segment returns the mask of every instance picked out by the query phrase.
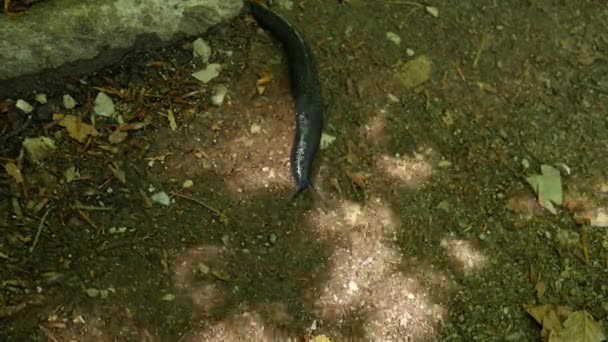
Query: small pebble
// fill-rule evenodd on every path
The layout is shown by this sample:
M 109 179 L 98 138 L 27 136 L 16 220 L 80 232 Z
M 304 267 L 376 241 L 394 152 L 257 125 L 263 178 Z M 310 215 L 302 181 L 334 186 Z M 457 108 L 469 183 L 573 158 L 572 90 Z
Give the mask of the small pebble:
M 386 32 L 386 38 L 390 41 L 397 45 L 400 45 L 401 41 L 401 38 L 396 34 L 392 32 Z
M 40 93 L 35 95 L 35 99 L 38 103 L 42 104 L 46 104 L 48 102 L 47 95 L 43 93 Z
M 211 98 L 211 100 L 212 104 L 216 106 L 220 106 L 223 104 L 225 97 L 227 93 L 227 89 L 226 86 L 222 85 L 218 85 L 214 87 L 214 93 Z
M 272 233 L 271 235 L 270 233 L 269 239 L 270 243 L 275 244 L 277 240 L 277 238 L 276 234 Z
M 100 116 L 107 117 L 112 117 L 115 112 L 115 107 L 113 102 L 111 98 L 103 92 L 99 92 L 95 99 L 95 104 L 93 109 L 96 114 Z
M 201 38 L 197 38 L 193 43 L 193 57 L 195 58 L 199 58 L 204 64 L 208 63 L 211 53 L 211 48 L 209 44 L 204 40 Z
M 33 111 L 34 107 L 30 104 L 24 100 L 20 99 L 18 99 L 15 105 L 16 108 L 27 114 L 31 113 Z
M 167 193 L 163 191 L 156 193 L 150 197 L 151 200 L 156 203 L 160 204 L 164 206 L 169 206 L 171 202 L 171 200 Z
M 205 69 L 199 71 L 192 74 L 193 77 L 200 81 L 204 83 L 207 83 L 218 76 L 220 72 L 221 68 L 221 64 L 213 63 L 208 65 Z
M 434 17 L 438 17 L 439 15 L 439 11 L 436 7 L 430 6 L 426 6 L 425 8 L 427 12 L 428 13 Z
M 183 182 L 182 187 L 182 188 L 186 189 L 187 188 L 191 188 L 193 185 L 193 181 L 191 180 L 187 180 Z
M 74 98 L 67 94 L 65 95 L 64 95 L 62 99 L 63 101 L 63 106 L 67 109 L 73 109 L 76 105 L 77 103 Z
M 406 48 L 406 55 L 409 57 L 411 57 L 415 55 L 415 51 L 414 50 L 410 48 Z

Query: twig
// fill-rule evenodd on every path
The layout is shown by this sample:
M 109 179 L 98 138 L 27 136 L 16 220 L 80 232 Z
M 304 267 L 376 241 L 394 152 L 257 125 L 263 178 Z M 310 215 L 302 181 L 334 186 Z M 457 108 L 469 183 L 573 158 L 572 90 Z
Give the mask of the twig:
M 84 205 L 78 202 L 72 206 L 73 209 L 77 209 L 91 211 L 109 211 L 114 209 L 111 207 L 104 207 L 92 206 Z
M 39 327 L 46 337 L 53 342 L 60 342 L 49 329 L 45 327 L 41 324 L 39 324 Z
M 46 218 L 50 212 L 52 208 L 53 207 L 49 207 L 45 212 L 42 217 L 39 224 L 38 229 L 36 234 L 32 245 L 29 250 L 32 254 L 39 240 Z
M 187 199 L 200 205 L 211 211 L 217 215 L 219 216 L 221 224 L 222 223 L 227 223 L 228 219 L 226 215 L 219 210 L 208 204 L 200 200 L 175 192 L 171 195 Z
M 424 7 L 426 6 L 422 4 L 417 2 L 411 1 L 390 1 L 389 4 L 396 5 L 409 5 L 419 7 Z

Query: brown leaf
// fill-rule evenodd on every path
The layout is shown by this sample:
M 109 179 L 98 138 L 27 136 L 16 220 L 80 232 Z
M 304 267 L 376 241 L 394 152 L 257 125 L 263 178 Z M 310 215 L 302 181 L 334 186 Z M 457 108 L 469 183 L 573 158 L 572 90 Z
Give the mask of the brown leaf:
M 113 162 L 112 165 L 108 165 L 108 166 L 112 173 L 115 177 L 117 179 L 123 184 L 126 184 L 126 176 L 124 172 L 117 163 Z
M 365 188 L 365 181 L 366 177 L 364 173 L 362 172 L 348 172 L 348 175 L 352 182 L 360 188 L 363 189 Z
M 91 125 L 82 122 L 81 118 L 73 115 L 64 115 L 58 123 L 60 126 L 65 127 L 69 135 L 74 139 L 81 143 L 85 142 L 89 136 L 99 136 L 99 132 Z M 59 115 L 57 116 L 53 116 L 58 118 L 62 116 Z
M 539 216 L 543 214 L 543 209 L 538 202 L 533 196 L 529 195 L 517 195 L 508 199 L 505 208 L 516 213 L 524 216 L 529 218 L 535 216 Z
M 7 162 L 4 167 L 8 175 L 12 177 L 15 181 L 18 184 L 22 184 L 24 180 L 21 171 L 16 164 L 15 164 L 11 162 Z

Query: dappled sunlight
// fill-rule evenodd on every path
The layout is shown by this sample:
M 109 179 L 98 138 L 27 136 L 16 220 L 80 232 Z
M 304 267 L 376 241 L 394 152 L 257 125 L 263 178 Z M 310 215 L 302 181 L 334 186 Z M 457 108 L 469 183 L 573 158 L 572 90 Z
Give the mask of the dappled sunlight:
M 433 171 L 432 165 L 424 155 L 418 154 L 414 157 L 403 156 L 398 158 L 385 155 L 379 156 L 376 161 L 376 166 L 386 174 L 390 178 L 408 187 L 416 189 L 424 185 L 425 182 L 430 179 Z
M 445 248 L 449 259 L 448 260 L 452 272 L 459 275 L 469 275 L 473 272 L 482 270 L 486 267 L 488 260 L 487 256 L 481 252 L 479 243 L 475 241 L 454 239 L 452 240 L 443 240 L 441 243 L 442 247 Z
M 423 337 L 428 338 L 438 333 L 438 325 L 443 320 L 446 309 L 430 300 L 426 287 L 420 285 L 416 275 L 407 276 L 396 271 L 395 266 L 401 261 L 401 256 L 396 250 L 382 243 L 373 244 L 375 250 L 373 254 L 364 259 L 353 257 L 356 251 L 348 248 L 340 249 L 332 258 L 332 276 L 325 286 L 321 295 L 316 304 L 325 320 L 334 321 L 343 325 L 343 313 L 363 308 L 366 316 L 363 329 L 365 339 L 376 340 L 409 336 L 417 340 Z
M 266 96 L 249 103 L 237 103 L 232 110 L 236 112 L 245 112 L 247 120 L 238 122 L 226 132 L 229 136 L 223 137 L 218 147 L 218 158 L 232 158 L 234 166 L 225 177 L 227 189 L 233 192 L 245 195 L 269 188 L 274 189 L 288 187 L 292 185 L 289 169 L 289 157 L 293 136 L 293 105 L 290 98 L 283 96 L 270 97 Z
M 337 203 L 333 209 L 317 215 L 318 221 L 313 223 L 319 230 L 321 235 L 326 234 L 335 238 L 339 246 L 330 258 L 330 277 L 321 289 L 321 294 L 315 303 L 324 320 L 335 322 L 339 325 L 350 325 L 348 313 L 359 312 L 365 316 L 361 321 L 362 327 L 357 328 L 363 336 L 357 336 L 364 339 L 379 340 L 409 336 L 415 340 L 421 337 L 428 338 L 438 333 L 439 311 L 438 306 L 429 299 L 425 287 L 420 286 L 416 277 L 401 274 L 397 268 L 403 256 L 393 243 L 397 228 L 401 224 L 398 217 L 387 203 L 380 198 L 371 198 L 367 203 L 361 204 L 345 200 Z
M 365 135 L 367 139 L 370 143 L 383 143 L 386 139 L 386 125 L 387 127 L 386 118 L 386 110 L 382 109 L 376 112 L 369 120 L 369 121 L 364 127 L 365 131 Z
M 369 239 L 380 240 L 387 236 L 391 237 L 399 223 L 399 218 L 393 211 L 389 204 L 378 197 L 364 205 L 348 200 L 335 201 L 333 209 L 322 212 L 317 216 L 315 216 L 313 224 L 319 229 L 321 233 L 333 233 L 338 232 L 342 233 L 357 232 L 363 234 L 364 237 Z
M 184 250 L 176 259 L 172 277 L 178 298 L 188 297 L 194 307 L 195 314 L 199 316 L 209 316 L 213 310 L 225 304 L 226 289 L 223 283 L 215 280 L 223 274 L 225 274 L 227 265 L 226 251 L 220 247 L 214 246 L 204 246 L 202 247 L 195 247 Z
M 286 313 L 285 304 L 279 303 L 272 303 L 267 305 L 274 312 L 267 312 L 265 307 L 258 310 L 248 308 L 244 304 L 239 308 L 238 313 L 226 318 L 221 321 L 215 323 L 201 322 L 201 327 L 190 332 L 183 336 L 181 341 L 188 342 L 211 341 L 256 341 L 265 342 L 297 340 L 297 336 L 293 336 L 277 327 L 282 325 L 277 322 L 272 322 L 278 324 L 268 324 L 268 314 L 280 316 Z

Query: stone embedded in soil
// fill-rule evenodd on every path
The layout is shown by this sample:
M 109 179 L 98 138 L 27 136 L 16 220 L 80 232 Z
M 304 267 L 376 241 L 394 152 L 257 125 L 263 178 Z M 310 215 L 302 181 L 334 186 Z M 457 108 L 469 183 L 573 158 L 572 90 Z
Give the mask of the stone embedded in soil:
M 199 58 L 202 63 L 207 64 L 211 55 L 211 51 L 212 51 L 210 46 L 204 39 L 200 38 L 199 38 L 194 41 L 192 46 L 193 48 L 193 58 Z
M 206 68 L 192 74 L 193 77 L 200 81 L 204 83 L 207 83 L 218 76 L 219 76 L 220 71 L 221 69 L 221 65 L 216 63 L 211 63 L 213 64 L 209 64 Z
M 160 204 L 164 206 L 169 206 L 171 202 L 171 200 L 167 193 L 163 191 L 159 191 L 161 192 L 156 193 L 150 197 L 151 200 L 156 203 Z
M 211 98 L 211 100 L 212 104 L 216 106 L 220 106 L 223 104 L 225 97 L 227 93 L 227 87 L 223 85 L 218 85 L 214 87 L 214 93 Z

